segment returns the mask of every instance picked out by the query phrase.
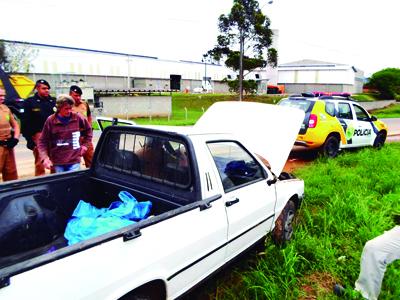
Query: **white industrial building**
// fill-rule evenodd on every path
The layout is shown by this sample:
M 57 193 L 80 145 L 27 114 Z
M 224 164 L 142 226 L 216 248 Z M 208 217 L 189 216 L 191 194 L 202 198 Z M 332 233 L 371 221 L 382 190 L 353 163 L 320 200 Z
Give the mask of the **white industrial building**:
M 3 40 L 4 44 L 11 43 L 15 46 L 29 47 L 35 55 L 31 62 L 32 67 L 26 74 L 34 80 L 41 78 L 48 80 L 52 85 L 56 86 L 82 81 L 98 90 L 127 90 L 132 89 L 155 90 L 192 90 L 197 87 L 209 88 L 216 92 L 228 92 L 228 85 L 222 82 L 223 79 L 235 79 L 237 74 L 230 69 L 221 64 L 213 63 L 209 61 L 205 62 L 164 60 L 155 57 L 131 54 L 52 45 L 14 41 Z M 261 88 L 270 81 L 275 84 L 277 77 L 277 70 L 268 67 L 263 70 L 258 70 L 249 74 L 246 78 L 258 80 Z M 278 33 L 274 31 L 274 40 L 278 39 Z
M 353 66 L 345 64 L 334 63 L 312 60 L 301 60 L 296 62 L 281 64 L 278 67 L 278 84 L 285 85 L 285 92 L 290 94 L 295 93 L 318 91 L 327 92 L 334 92 L 361 93 L 364 80 L 364 72 Z
M 46 79 L 54 87 L 66 87 L 75 82 L 83 82 L 97 90 L 185 90 L 192 91 L 196 88 L 203 87 L 216 92 L 228 92 L 228 85 L 221 80 L 225 79 L 235 79 L 237 74 L 222 64 L 207 62 L 183 61 L 166 60 L 155 57 L 131 54 L 34 43 L 2 40 L 6 44 L 11 42 L 14 46 L 29 47 L 35 54 L 31 62 L 32 67 L 27 75 L 34 80 L 41 78 Z M 281 64 L 276 68 L 268 67 L 256 70 L 247 75 L 245 79 L 255 79 L 258 83 L 258 93 L 267 93 L 267 85 L 285 85 L 285 93 L 297 93 L 311 91 L 339 92 L 358 93 L 362 91 L 364 77 L 363 72 L 350 65 L 310 60 L 301 60 L 296 62 Z M 274 29 L 274 48 L 278 49 L 279 32 Z

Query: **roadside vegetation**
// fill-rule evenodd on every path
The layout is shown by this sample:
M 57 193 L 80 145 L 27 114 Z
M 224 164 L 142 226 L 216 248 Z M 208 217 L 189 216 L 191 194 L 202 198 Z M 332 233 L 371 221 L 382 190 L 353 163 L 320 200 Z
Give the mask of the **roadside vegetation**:
M 379 101 L 379 94 L 377 93 L 362 93 L 360 94 L 352 94 L 351 97 L 355 100 L 359 102 L 366 102 Z
M 363 299 L 352 289 L 358 276 L 361 253 L 365 242 L 381 234 L 395 225 L 394 218 L 400 215 L 400 187 L 398 183 L 400 176 L 400 168 L 396 167 L 400 153 L 400 143 L 386 145 L 380 151 L 371 148 L 344 153 L 335 159 L 320 159 L 309 165 L 296 171 L 296 175 L 305 180 L 305 198 L 296 221 L 293 239 L 285 248 L 276 247 L 268 237 L 264 249 L 260 250 L 249 259 L 244 260 L 233 270 L 216 279 L 208 295 L 211 299 L 339 299 L 331 292 L 335 283 L 340 283 L 347 287 L 345 299 Z M 399 281 L 400 277 L 400 262 L 396 261 L 387 268 L 383 284 L 380 299 L 400 299 Z
M 384 99 L 393 99 L 400 100 L 400 68 L 386 68 L 375 73 L 370 77 L 368 81 L 364 86 L 370 89 L 376 90 L 379 94 L 379 98 Z
M 174 93 L 172 96 L 172 114 L 169 119 L 165 117 L 161 118 L 138 118 L 133 120 L 139 124 L 166 125 L 193 125 L 203 113 L 210 106 L 215 102 L 220 101 L 238 101 L 238 94 L 192 94 Z M 244 95 L 244 101 L 249 101 L 275 104 L 286 95 Z
M 379 118 L 400 118 L 400 104 L 398 103 L 390 105 L 390 106 L 383 109 L 376 110 L 369 112 L 373 115 Z

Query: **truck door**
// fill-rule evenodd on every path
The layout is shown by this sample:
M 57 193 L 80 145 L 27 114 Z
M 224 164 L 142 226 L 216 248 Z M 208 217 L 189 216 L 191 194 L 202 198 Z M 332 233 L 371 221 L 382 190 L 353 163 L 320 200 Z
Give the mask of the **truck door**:
M 372 122 L 371 122 L 369 114 L 360 106 L 353 103 L 353 107 L 356 119 L 356 125 L 354 134 L 353 138 L 358 141 L 359 146 L 360 145 L 372 145 L 374 140 L 376 136 L 376 134 L 374 131 L 374 127 Z
M 228 237 L 226 253 L 226 259 L 227 261 L 265 235 L 271 228 L 272 223 L 274 219 L 275 193 L 274 186 L 268 186 L 266 172 L 254 157 L 240 144 L 234 141 L 221 141 L 207 144 L 216 165 L 221 181 L 225 206 L 228 222 Z

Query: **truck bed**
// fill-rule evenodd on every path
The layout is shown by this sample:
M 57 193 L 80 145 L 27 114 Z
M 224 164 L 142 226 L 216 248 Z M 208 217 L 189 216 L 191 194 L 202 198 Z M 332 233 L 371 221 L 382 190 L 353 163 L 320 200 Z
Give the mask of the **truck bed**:
M 123 191 L 128 191 L 139 201 L 152 201 L 152 209 L 149 215 L 156 216 L 182 206 L 167 199 L 162 198 L 136 190 L 134 187 L 119 183 L 111 183 L 106 180 L 90 176 L 90 171 L 82 171 L 69 174 L 65 173 L 48 177 L 44 180 L 40 178 L 23 181 L 10 185 L 6 185 L 0 199 L 0 242 L 2 246 L 0 250 L 0 269 L 67 246 L 67 242 L 63 236 L 67 223 L 79 201 L 83 200 L 99 208 L 108 206 L 114 201 L 118 200 L 118 192 Z

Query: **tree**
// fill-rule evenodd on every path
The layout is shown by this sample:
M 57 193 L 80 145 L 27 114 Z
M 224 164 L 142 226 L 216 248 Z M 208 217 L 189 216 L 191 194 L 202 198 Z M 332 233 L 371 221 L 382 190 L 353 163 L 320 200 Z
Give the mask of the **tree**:
M 394 99 L 400 95 L 400 69 L 396 68 L 387 68 L 373 74 L 367 84 L 368 86 L 377 90 L 380 94 L 380 98 L 385 99 Z
M 244 69 L 250 72 L 255 69 L 265 67 L 267 64 L 273 67 L 277 66 L 277 51 L 271 47 L 273 34 L 270 28 L 270 20 L 264 15 L 259 7 L 258 1 L 254 0 L 234 0 L 230 13 L 226 15 L 222 14 L 219 18 L 219 30 L 221 34 L 217 38 L 217 45 L 211 50 L 207 54 L 212 56 L 216 61 L 220 61 L 224 57 L 226 66 L 236 71 L 239 71 L 239 100 L 241 101 L 243 97 L 243 85 Z M 264 59 L 265 51 L 267 55 L 267 60 Z M 250 55 L 245 55 L 246 52 L 251 52 Z
M 4 42 L 2 41 L 0 41 L 0 65 L 3 69 L 7 63 L 6 51 Z
M 20 44 L 7 42 L 7 43 L 2 42 L 0 46 L 0 63 L 6 72 L 12 73 L 25 72 L 30 72 L 32 66 L 32 61 L 37 57 L 38 51 L 37 49 L 33 49 L 29 44 Z
M 243 83 L 243 89 L 246 94 L 255 94 L 257 90 L 257 82 L 254 80 L 244 80 Z M 229 87 L 229 91 L 233 92 L 237 92 L 239 89 L 239 80 L 227 80 L 226 78 L 221 82 L 225 82 L 227 83 Z

